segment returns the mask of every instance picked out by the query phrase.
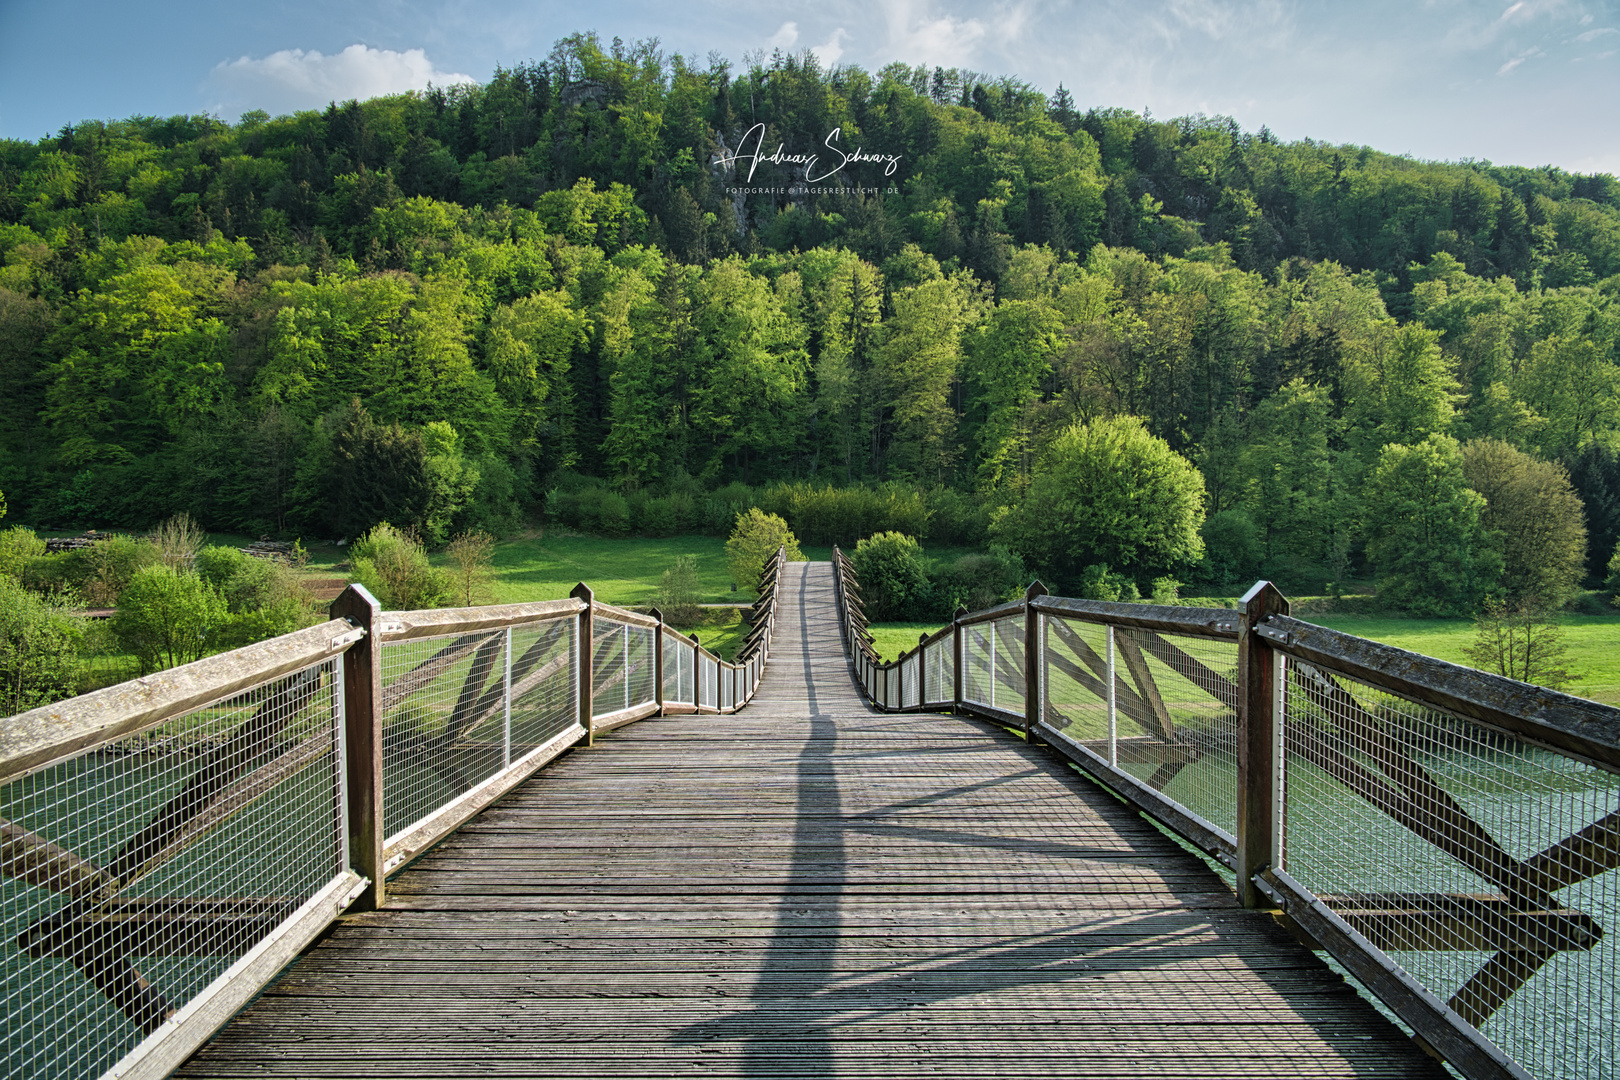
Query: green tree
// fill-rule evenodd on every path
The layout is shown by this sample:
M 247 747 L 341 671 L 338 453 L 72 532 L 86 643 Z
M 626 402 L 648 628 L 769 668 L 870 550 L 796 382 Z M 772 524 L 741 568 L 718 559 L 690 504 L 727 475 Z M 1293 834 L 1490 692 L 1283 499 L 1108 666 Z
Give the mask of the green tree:
M 672 565 L 663 572 L 657 589 L 655 602 L 668 624 L 683 628 L 696 626 L 702 618 L 701 597 L 696 566 L 696 555 L 683 555 L 677 557 Z
M 446 547 L 445 554 L 452 566 L 457 601 L 465 607 L 493 602 L 493 578 L 492 567 L 495 543 L 494 537 L 485 532 L 463 532 L 454 537 Z
M 1068 427 L 1056 436 L 1040 457 L 1027 493 L 992 523 L 991 533 L 1057 588 L 1073 585 L 1085 566 L 1102 563 L 1148 579 L 1197 562 L 1202 556 L 1203 480 L 1197 469 L 1163 440 L 1152 436 L 1138 417 L 1118 417 Z
M 874 621 L 919 618 L 931 613 L 931 589 L 920 547 L 913 537 L 892 531 L 879 533 L 860 540 L 851 556 L 867 618 Z
M 1378 596 L 1394 607 L 1422 615 L 1455 616 L 1473 613 L 1497 585 L 1503 563 L 1481 521 L 1486 499 L 1466 486 L 1461 453 L 1455 440 L 1443 435 L 1434 435 L 1413 446 L 1396 443 L 1384 447 L 1370 475 L 1363 497 L 1368 558 L 1378 575 Z
M 766 513 L 756 507 L 751 507 L 737 515 L 735 526 L 725 545 L 728 569 L 734 582 L 741 588 L 756 589 L 765 563 L 780 548 L 785 549 L 786 561 L 803 561 L 797 539 L 781 517 Z
M 1480 524 L 1496 537 L 1503 558 L 1502 585 L 1510 608 L 1536 603 L 1556 611 L 1578 588 L 1584 573 L 1587 537 L 1582 505 L 1563 466 L 1537 459 L 1500 440 L 1475 440 L 1461 446 L 1464 477 L 1469 487 L 1485 498 Z
M 227 607 L 219 592 L 195 574 L 159 563 L 140 568 L 118 599 L 118 606 L 111 625 L 124 650 L 135 655 L 144 674 L 196 660 L 220 648 L 220 632 L 228 620 Z
M 1564 691 L 1574 680 L 1567 668 L 1567 646 L 1562 639 L 1562 629 L 1540 603 L 1510 604 L 1497 599 L 1486 601 L 1475 621 L 1476 640 L 1462 651 L 1480 669 L 1506 677 Z

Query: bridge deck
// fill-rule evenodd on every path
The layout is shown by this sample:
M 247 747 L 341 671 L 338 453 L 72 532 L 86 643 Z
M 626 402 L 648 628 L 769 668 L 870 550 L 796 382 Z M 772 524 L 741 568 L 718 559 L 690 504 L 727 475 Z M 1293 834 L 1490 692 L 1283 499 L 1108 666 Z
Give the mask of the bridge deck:
M 1260 914 L 1240 910 L 1215 874 L 1127 808 L 1052 758 L 978 722 L 920 714 L 874 715 L 860 702 L 839 649 L 827 564 L 789 564 L 769 674 L 757 703 L 735 716 L 650 718 L 556 762 L 406 870 L 394 883 L 387 911 L 348 918 L 179 1072 L 180 1076 L 877 1076 L 1436 1077 L 1445 1075 L 1316 958 Z

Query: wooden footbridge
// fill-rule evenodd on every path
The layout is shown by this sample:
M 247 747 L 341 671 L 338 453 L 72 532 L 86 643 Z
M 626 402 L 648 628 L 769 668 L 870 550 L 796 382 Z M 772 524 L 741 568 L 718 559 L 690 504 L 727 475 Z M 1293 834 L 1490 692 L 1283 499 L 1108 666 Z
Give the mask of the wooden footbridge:
M 223 665 L 119 698 L 123 727 L 87 736 L 85 713 L 25 714 L 7 734 L 6 916 L 25 958 L 7 961 L 11 1075 L 228 1077 L 705 1076 L 1444 1077 L 1436 1051 L 1467 1076 L 1612 1076 L 1616 958 L 1599 922 L 1616 915 L 1615 715 L 1540 691 L 1504 704 L 1450 670 L 1405 668 L 1402 687 L 1352 681 L 1400 657 L 1362 650 L 1329 668 L 1324 644 L 1265 592 L 1243 615 L 1040 598 L 960 618 L 892 666 L 865 650 L 856 586 L 842 559 L 771 567 L 749 645 L 736 665 L 719 661 L 657 621 L 579 597 L 556 605 L 388 614 L 347 593 L 336 621 L 243 667 L 231 685 Z M 89 780 L 123 789 L 137 806 L 99 842 L 90 823 L 48 806 L 52 793 Z M 1514 767 L 1558 809 L 1526 808 L 1536 853 L 1519 850 L 1499 797 Z M 1428 724 L 1420 738 L 1309 740 L 1337 715 L 1341 726 Z M 1465 806 L 1469 763 L 1490 758 L 1493 811 Z M 184 882 L 144 867 L 186 844 L 202 851 Z M 1403 1031 L 1321 957 L 1333 953 L 1410 1026 Z M 143 762 L 171 768 L 174 746 L 187 744 L 190 769 L 168 784 L 143 779 Z M 1256 800 L 1253 739 L 1282 752 Z M 229 842 L 271 853 L 267 870 L 230 866 Z M 1279 651 L 1244 644 L 1262 607 Z M 1322 776 L 1352 789 L 1339 805 L 1321 802 Z M 1561 1016 L 1535 996 L 1552 973 Z M 1542 1049 L 1511 1041 L 1533 1022 Z M 1409 839 L 1433 854 L 1413 867 Z

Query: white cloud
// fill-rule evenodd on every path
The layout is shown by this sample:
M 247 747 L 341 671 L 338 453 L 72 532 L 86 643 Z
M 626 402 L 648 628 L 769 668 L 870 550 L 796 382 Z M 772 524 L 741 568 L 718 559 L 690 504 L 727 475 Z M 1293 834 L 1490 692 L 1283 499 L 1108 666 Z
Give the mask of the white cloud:
M 766 42 L 767 48 L 774 50 L 780 49 L 784 52 L 791 52 L 799 37 L 798 24 L 792 20 L 783 23 L 773 35 Z
M 825 69 L 831 69 L 837 65 L 844 52 L 843 41 L 850 36 L 842 26 L 833 31 L 827 42 L 812 48 L 820 65 Z
M 1584 43 L 1588 43 L 1602 36 L 1619 32 L 1614 28 L 1610 27 L 1606 27 L 1588 31 L 1576 36 L 1575 40 Z
M 928 0 L 880 0 L 888 37 L 886 53 L 906 62 L 955 67 L 969 64 L 989 31 L 984 22 L 976 18 L 961 19 L 949 14 L 939 14 Z
M 218 100 L 213 110 L 230 119 L 249 109 L 262 109 L 274 115 L 324 106 L 332 101 L 358 100 L 439 85 L 476 82 L 467 74 L 439 71 L 420 48 L 401 52 L 355 44 L 333 55 L 299 49 L 281 50 L 258 60 L 246 56 L 214 66 L 208 77 L 208 85 Z

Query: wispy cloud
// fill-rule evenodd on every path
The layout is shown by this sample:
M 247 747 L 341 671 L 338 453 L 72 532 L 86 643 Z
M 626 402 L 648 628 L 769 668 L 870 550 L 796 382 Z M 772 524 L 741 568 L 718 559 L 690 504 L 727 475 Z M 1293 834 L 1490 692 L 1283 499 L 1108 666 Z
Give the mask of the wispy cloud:
M 314 50 L 285 49 L 257 59 L 246 56 L 214 66 L 206 81 L 218 100 L 213 109 L 230 119 L 249 109 L 261 109 L 274 114 L 321 107 L 329 102 L 358 99 L 422 89 L 428 86 L 476 82 L 470 75 L 438 70 L 422 49 L 397 51 L 354 44 L 330 56 Z
M 794 21 L 787 21 L 782 24 L 766 43 L 767 49 L 791 52 L 799 37 L 798 23 Z

